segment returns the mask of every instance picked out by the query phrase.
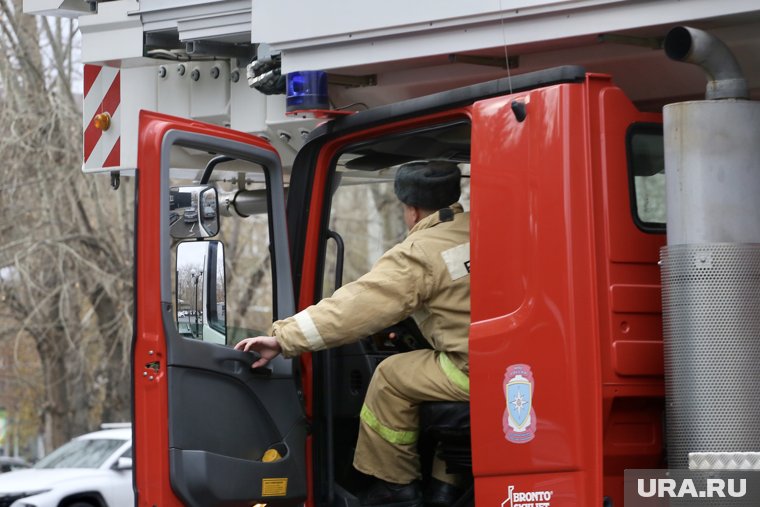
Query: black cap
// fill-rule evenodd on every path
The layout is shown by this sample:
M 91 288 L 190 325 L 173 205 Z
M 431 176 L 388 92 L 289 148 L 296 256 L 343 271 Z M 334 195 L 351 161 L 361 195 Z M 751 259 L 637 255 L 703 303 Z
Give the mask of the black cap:
M 396 174 L 394 186 L 395 193 L 399 200 L 405 204 L 427 210 L 438 210 L 449 206 L 458 201 L 461 191 L 460 182 L 461 172 L 456 163 L 443 161 L 423 161 L 408 162 L 399 167 Z

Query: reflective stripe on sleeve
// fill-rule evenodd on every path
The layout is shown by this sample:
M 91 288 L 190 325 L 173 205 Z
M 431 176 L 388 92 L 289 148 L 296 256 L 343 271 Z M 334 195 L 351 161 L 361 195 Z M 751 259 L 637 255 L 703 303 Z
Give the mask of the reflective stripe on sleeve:
M 316 351 L 325 349 L 326 345 L 313 320 L 306 309 L 294 315 L 294 319 L 309 344 L 310 350 Z
M 458 368 L 455 365 L 447 355 L 446 353 L 441 352 L 438 359 L 441 368 L 448 379 L 458 387 L 469 394 L 470 388 L 468 375 L 463 372 Z
M 418 431 L 400 431 L 389 428 L 380 423 L 375 414 L 364 404 L 361 410 L 360 417 L 362 421 L 375 431 L 378 435 L 389 443 L 407 445 L 415 443 L 418 438 Z

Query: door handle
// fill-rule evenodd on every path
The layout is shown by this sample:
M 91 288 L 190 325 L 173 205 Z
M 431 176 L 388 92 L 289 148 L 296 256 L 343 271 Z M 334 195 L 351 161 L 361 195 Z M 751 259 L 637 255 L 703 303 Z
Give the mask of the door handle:
M 259 356 L 252 352 L 239 352 L 233 357 L 220 358 L 221 366 L 226 370 L 238 375 L 245 373 L 246 369 L 256 376 L 262 376 L 271 377 L 273 373 L 272 367 L 266 366 L 255 368 L 251 368 L 251 365 L 257 360 Z

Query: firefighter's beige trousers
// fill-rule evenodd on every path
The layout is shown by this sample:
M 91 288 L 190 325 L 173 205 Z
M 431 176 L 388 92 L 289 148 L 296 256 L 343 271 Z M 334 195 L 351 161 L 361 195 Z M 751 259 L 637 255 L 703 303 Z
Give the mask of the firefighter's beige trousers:
M 362 472 L 392 483 L 407 484 L 420 477 L 420 463 L 417 447 L 419 418 L 418 413 L 419 404 L 424 401 L 469 401 L 469 380 L 466 374 L 457 369 L 446 354 L 432 350 L 417 350 L 392 356 L 380 363 L 373 376 L 362 408 L 360 430 L 354 460 L 354 467 Z M 440 462 L 434 463 L 433 476 L 445 482 L 454 483 L 453 477 L 445 475 L 445 469 Z

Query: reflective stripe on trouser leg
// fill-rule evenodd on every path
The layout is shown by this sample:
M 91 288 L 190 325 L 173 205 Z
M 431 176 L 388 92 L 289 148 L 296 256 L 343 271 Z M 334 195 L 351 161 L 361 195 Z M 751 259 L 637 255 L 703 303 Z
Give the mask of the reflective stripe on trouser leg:
M 437 359 L 437 353 L 432 350 L 420 350 L 393 356 L 381 362 L 374 374 L 366 396 L 354 461 L 355 468 L 362 472 L 390 482 L 406 484 L 420 477 L 420 469 L 415 437 L 418 430 L 418 404 L 424 401 L 467 401 L 468 394 L 449 379 L 444 373 Z
M 469 376 L 457 368 L 445 352 L 441 352 L 438 359 L 442 370 L 447 377 L 458 387 L 469 394 Z
M 360 416 L 361 420 L 376 432 L 383 439 L 393 444 L 405 444 L 407 445 L 416 443 L 418 438 L 418 430 L 395 430 L 384 425 L 380 422 L 372 411 L 365 405 L 363 405 Z
M 468 375 L 461 371 L 451 360 L 446 353 L 442 352 L 438 356 L 439 365 L 446 376 L 456 385 L 465 392 L 469 393 L 469 379 Z M 446 483 L 459 487 L 461 486 L 463 481 L 461 475 L 455 474 L 449 474 L 446 470 L 446 464 L 438 455 L 438 447 L 433 458 L 432 469 L 431 473 L 432 477 Z

